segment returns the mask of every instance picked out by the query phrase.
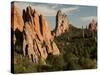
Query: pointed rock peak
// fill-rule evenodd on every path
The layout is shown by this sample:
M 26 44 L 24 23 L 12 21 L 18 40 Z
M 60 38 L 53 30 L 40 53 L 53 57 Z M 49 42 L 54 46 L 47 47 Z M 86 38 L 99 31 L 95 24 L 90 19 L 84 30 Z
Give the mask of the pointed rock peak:
M 55 30 L 56 34 L 55 32 L 56 35 L 54 36 L 59 36 L 60 35 L 66 31 L 70 30 L 69 29 L 69 21 L 67 15 L 61 12 L 61 10 L 58 10 L 56 17 L 56 25 Z
M 92 19 L 91 23 L 96 24 L 96 20 L 94 19 Z
M 94 19 L 93 18 L 89 24 L 89 30 L 96 30 L 97 24 L 96 20 Z
M 33 14 L 33 17 L 38 16 L 40 15 L 38 13 L 34 8 L 33 12 L 32 16 Z
M 35 9 L 34 8 L 34 13 L 38 14 L 37 10 Z
M 36 10 L 34 8 L 34 13 L 36 13 Z
M 41 17 L 44 15 L 40 14 L 40 18 Z
M 28 6 L 27 7 L 28 10 L 32 10 L 32 8 L 30 5 Z
M 41 13 L 40 15 L 40 19 L 41 21 L 45 18 L 44 17 Z
M 61 10 L 58 10 L 57 14 L 62 14 Z
M 30 13 L 32 9 L 31 6 L 28 6 L 26 9 L 27 12 Z

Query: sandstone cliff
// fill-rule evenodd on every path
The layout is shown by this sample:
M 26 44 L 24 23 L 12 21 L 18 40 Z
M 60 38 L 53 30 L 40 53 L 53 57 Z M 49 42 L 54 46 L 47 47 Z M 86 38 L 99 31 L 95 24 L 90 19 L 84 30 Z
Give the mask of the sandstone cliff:
M 20 10 L 13 4 L 11 6 L 11 28 L 15 31 L 17 28 L 21 31 L 23 31 L 24 22 L 23 21 Z
M 46 65 L 45 60 L 50 52 L 51 54 L 55 55 L 59 55 L 60 53 L 60 52 L 55 42 L 54 42 L 51 34 L 51 30 L 49 25 L 48 24 L 46 20 L 46 17 L 41 14 L 37 14 L 39 13 L 34 9 L 34 10 L 30 7 L 32 6 L 29 6 L 25 9 L 23 9 L 23 15 L 20 15 L 19 12 L 18 8 L 16 6 L 12 6 L 13 9 L 14 7 L 14 10 L 12 9 L 12 15 L 11 14 L 12 22 L 11 20 L 12 30 L 13 34 L 12 35 L 15 40 L 14 42 L 13 40 L 13 44 L 15 42 L 14 46 L 16 50 L 16 51 L 20 53 L 20 52 L 25 56 L 29 57 L 29 59 L 35 63 L 40 63 L 38 62 L 42 61 L 44 65 L 45 63 Z M 13 12 L 17 12 L 15 13 L 13 13 Z M 20 47 L 20 51 L 19 49 Z M 13 16 L 15 17 L 12 17 Z
M 59 36 L 60 35 L 66 31 L 70 30 L 69 29 L 69 21 L 67 15 L 65 15 L 65 14 L 61 12 L 61 11 L 60 9 L 57 13 L 56 18 L 56 23 L 55 32 L 55 36 Z

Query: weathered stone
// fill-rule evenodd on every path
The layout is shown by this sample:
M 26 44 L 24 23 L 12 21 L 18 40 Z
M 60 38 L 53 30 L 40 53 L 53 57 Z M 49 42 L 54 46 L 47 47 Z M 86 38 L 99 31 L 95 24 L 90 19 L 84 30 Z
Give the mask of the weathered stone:
M 20 13 L 21 13 L 19 9 L 13 4 L 12 3 L 11 10 L 11 27 L 13 30 L 14 32 L 17 28 L 21 31 L 23 31 L 23 29 L 24 23 Z
M 14 2 L 11 6 L 11 36 L 13 37 L 11 37 L 13 41 L 12 44 L 14 47 L 12 47 L 12 51 L 16 50 L 17 52 L 22 54 L 22 50 L 23 46 L 22 48 L 23 44 L 23 32 L 22 34 L 23 30 L 24 22 L 23 23 L 23 18 L 22 18 L 20 10 L 14 5 Z
M 88 29 L 92 31 L 95 31 L 97 27 L 97 23 L 96 20 L 92 19 L 92 20 L 89 24 L 89 25 Z
M 52 40 L 51 44 L 53 52 L 53 55 L 59 55 L 60 53 L 60 52 L 55 42 L 53 41 Z
M 41 33 L 44 39 L 48 41 L 48 40 L 52 39 L 51 30 L 51 29 L 46 20 L 46 17 L 42 15 L 40 15 L 40 23 L 41 29 L 40 27 Z
M 56 17 L 56 21 L 55 34 L 56 32 L 55 36 L 59 36 L 60 35 L 66 31 L 70 30 L 69 29 L 69 21 L 67 17 L 67 15 L 63 14 L 60 9 L 57 13 Z
M 45 60 L 47 57 L 49 52 L 50 53 L 54 55 L 59 55 L 60 53 L 59 48 L 58 50 L 57 46 L 53 40 L 53 37 L 51 33 L 51 29 L 46 20 L 46 17 L 42 15 L 39 15 L 37 11 L 34 8 L 34 10 L 30 7 L 32 6 L 28 6 L 27 8 L 23 10 L 23 13 L 22 18 L 20 14 L 17 19 L 17 16 L 15 16 L 14 23 L 13 23 L 15 27 L 15 29 L 18 28 L 16 29 L 21 30 L 22 35 L 21 39 L 22 37 L 22 42 L 21 40 L 23 51 L 23 55 L 29 57 L 30 60 L 35 63 L 40 63 L 38 62 L 42 61 L 42 63 L 46 64 Z M 18 38 L 16 38 L 16 35 L 18 34 L 14 35 L 15 36 L 14 39 L 15 40 L 18 40 Z M 19 19 L 18 21 L 19 21 L 17 24 L 16 20 Z M 13 10 L 15 12 L 16 10 L 17 9 Z M 20 28 L 19 26 L 20 24 L 21 26 Z M 12 16 L 14 16 L 13 13 Z M 18 23 L 18 26 L 15 26 L 17 25 Z M 15 42 L 14 40 L 14 45 L 15 43 Z M 19 43 L 21 42 L 19 41 L 18 41 Z M 21 24 L 20 22 L 21 20 Z

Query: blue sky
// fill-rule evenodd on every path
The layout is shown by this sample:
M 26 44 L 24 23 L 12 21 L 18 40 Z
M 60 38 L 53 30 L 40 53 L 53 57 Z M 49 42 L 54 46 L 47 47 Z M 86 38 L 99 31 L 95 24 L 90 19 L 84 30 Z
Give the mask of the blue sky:
M 28 2 L 15 2 L 15 4 L 21 11 L 21 13 L 23 8 L 24 10 L 27 6 L 31 5 L 29 6 L 32 6 L 32 8 L 37 10 L 39 14 L 42 14 L 47 17 L 47 22 L 48 20 L 49 25 L 51 25 L 51 28 L 54 29 L 55 27 L 55 21 L 56 23 L 55 18 L 56 14 L 58 10 L 60 10 L 68 16 L 70 23 L 71 24 L 76 27 L 81 28 L 83 26 L 85 28 L 91 20 L 92 19 L 96 19 L 97 21 L 97 7 L 95 6 L 89 6 L 75 5 L 61 4 L 55 4 L 41 3 L 36 3 L 32 2 L 34 3 Z

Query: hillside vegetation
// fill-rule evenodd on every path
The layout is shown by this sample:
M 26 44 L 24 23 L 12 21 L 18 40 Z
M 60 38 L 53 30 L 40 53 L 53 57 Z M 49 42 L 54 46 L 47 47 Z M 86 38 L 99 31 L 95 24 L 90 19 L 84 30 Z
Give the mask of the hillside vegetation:
M 29 61 L 27 57 L 23 57 L 22 55 L 17 53 L 15 50 L 14 54 L 15 52 L 14 57 L 14 59 L 16 59 L 14 63 L 14 73 L 33 72 L 40 72 L 53 71 L 57 71 L 72 70 L 89 69 L 93 69 L 97 68 L 97 35 L 96 31 L 93 31 L 93 32 L 86 29 L 80 29 L 76 28 L 71 25 L 70 24 L 70 28 L 69 32 L 66 32 L 61 35 L 57 37 L 55 37 L 54 41 L 55 41 L 61 53 L 59 56 L 54 56 L 51 54 L 49 54 L 47 59 L 46 60 L 46 64 L 44 65 L 41 64 L 44 62 L 40 61 L 40 63 L 36 64 L 32 63 L 34 62 Z M 84 30 L 84 34 L 83 32 Z
M 96 31 L 93 31 L 93 32 L 86 29 L 82 30 L 83 29 L 78 29 L 74 27 L 71 25 L 70 26 L 70 31 L 65 33 L 60 36 L 56 38 L 55 37 L 55 42 L 56 42 L 60 50 L 63 57 L 64 61 L 66 65 L 64 67 L 65 70 L 72 70 L 76 69 L 74 70 L 81 69 L 93 69 L 97 67 L 97 41 L 96 37 L 97 39 L 97 35 Z M 84 30 L 84 34 L 83 32 Z

